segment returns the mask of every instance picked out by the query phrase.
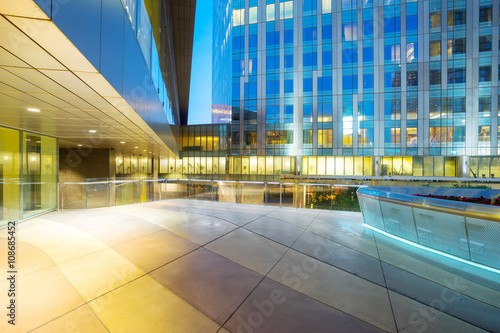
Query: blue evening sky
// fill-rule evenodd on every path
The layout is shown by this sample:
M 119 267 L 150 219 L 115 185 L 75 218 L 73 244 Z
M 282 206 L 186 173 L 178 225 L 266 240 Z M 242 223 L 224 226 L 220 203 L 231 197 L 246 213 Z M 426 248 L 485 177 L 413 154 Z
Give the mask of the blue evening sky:
M 211 120 L 211 103 L 212 69 L 212 33 L 213 11 L 213 1 L 207 0 L 198 0 L 196 5 L 195 28 L 194 35 L 193 56 L 191 74 L 190 99 L 189 103 L 188 124 L 210 124 Z

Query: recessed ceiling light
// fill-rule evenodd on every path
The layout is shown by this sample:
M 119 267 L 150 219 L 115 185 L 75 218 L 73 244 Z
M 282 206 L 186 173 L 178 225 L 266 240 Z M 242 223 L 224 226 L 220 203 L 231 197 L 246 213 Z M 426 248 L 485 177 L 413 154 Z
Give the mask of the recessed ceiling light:
M 34 108 L 27 108 L 28 111 L 33 112 L 40 112 L 40 109 Z
M 146 152 L 148 150 L 142 150 Z
M 31 139 L 26 139 L 26 141 L 31 141 Z
M 8 156 L 5 156 L 4 159 L 7 160 L 8 160 Z
M 35 157 L 31 157 L 31 160 L 34 161 L 37 159 Z
M 121 140 L 121 144 L 124 144 L 126 142 L 122 141 Z
M 135 149 L 138 149 L 140 147 L 135 147 Z
M 89 130 L 89 133 L 96 133 L 96 130 Z
M 83 144 L 78 144 L 78 147 L 81 147 L 82 145 Z

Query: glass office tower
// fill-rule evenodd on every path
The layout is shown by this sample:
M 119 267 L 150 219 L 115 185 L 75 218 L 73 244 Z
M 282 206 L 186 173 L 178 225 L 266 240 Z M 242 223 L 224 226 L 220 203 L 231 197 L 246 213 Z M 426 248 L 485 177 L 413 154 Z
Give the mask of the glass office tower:
M 391 0 L 237 0 L 227 1 L 218 0 L 215 5 L 214 62 L 214 96 L 224 95 L 231 99 L 232 117 L 230 140 L 230 155 L 237 158 L 248 156 L 267 157 L 296 156 L 298 173 L 312 175 L 396 175 L 437 177 L 454 176 L 472 176 L 471 170 L 487 177 L 500 172 L 500 162 L 498 158 L 498 98 L 499 2 L 488 0 L 395 1 Z M 223 34 L 220 26 L 226 14 L 231 16 L 230 29 Z M 231 78 L 221 75 L 227 68 L 231 69 Z M 229 91 L 220 89 L 230 79 Z

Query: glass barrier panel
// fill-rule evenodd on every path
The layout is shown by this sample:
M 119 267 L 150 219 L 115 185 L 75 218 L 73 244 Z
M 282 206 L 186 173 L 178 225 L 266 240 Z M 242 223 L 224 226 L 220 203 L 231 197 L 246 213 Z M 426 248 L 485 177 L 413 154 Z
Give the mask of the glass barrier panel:
M 326 185 L 316 185 L 312 184 L 310 185 L 300 185 L 304 188 L 303 191 L 303 200 L 304 205 L 303 208 L 328 210 L 331 210 L 332 206 L 331 194 L 331 190 L 330 186 Z
M 206 201 L 212 201 L 213 199 L 213 187 L 211 182 L 192 182 L 190 185 L 190 190 L 191 196 L 190 196 L 192 199 Z
M 265 195 L 264 187 L 264 183 L 240 183 L 240 188 L 241 198 L 240 203 L 245 204 L 264 205 L 264 193 Z
M 500 269 L 500 222 L 482 219 L 468 217 L 466 218 L 468 237 L 469 235 L 469 245 L 471 260 L 482 264 Z
M 360 212 L 359 201 L 357 195 L 357 191 L 358 187 L 352 186 L 334 186 L 331 193 L 332 207 L 333 210 L 344 211 L 349 211 Z
M 116 206 L 131 204 L 138 203 L 138 197 L 139 185 L 137 181 L 131 182 L 117 183 L 111 186 L 114 187 L 114 201 Z M 113 191 L 110 192 L 113 193 Z
M 381 209 L 386 231 L 391 234 L 396 235 L 405 239 L 418 243 L 418 239 L 413 218 L 412 208 L 407 206 L 380 201 L 380 207 Z
M 417 229 L 418 238 L 420 244 L 439 250 L 446 253 L 470 260 L 469 250 L 464 218 L 463 216 L 443 213 L 418 208 L 414 208 L 414 216 Z
M 86 185 L 82 183 L 80 184 L 63 183 L 60 188 L 61 204 L 61 209 L 86 209 Z
M 385 230 L 384 223 L 382 216 L 379 202 L 377 199 L 373 199 L 366 196 L 360 195 L 358 197 L 360 202 L 360 206 L 363 214 L 364 223 L 371 225 L 381 230 Z
M 220 202 L 237 203 L 239 199 L 238 191 L 238 187 L 236 182 L 215 182 L 214 185 L 214 202 Z
M 280 191 L 280 184 L 268 184 L 267 197 L 267 205 L 280 207 L 281 204 L 280 199 L 281 194 Z
M 295 195 L 296 197 L 295 185 L 293 184 L 283 184 L 282 186 L 281 201 L 281 206 L 284 207 L 291 207 L 291 208 L 295 207 L 294 201 Z
M 86 208 L 90 209 L 91 208 L 99 208 L 108 206 L 108 198 L 109 190 L 108 183 L 86 183 L 86 193 L 87 197 Z

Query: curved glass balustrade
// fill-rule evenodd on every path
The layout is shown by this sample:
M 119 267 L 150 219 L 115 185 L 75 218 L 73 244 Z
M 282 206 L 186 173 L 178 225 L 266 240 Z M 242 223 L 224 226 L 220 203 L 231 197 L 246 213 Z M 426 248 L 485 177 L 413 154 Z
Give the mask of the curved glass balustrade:
M 468 261 L 495 268 L 500 270 L 500 207 L 456 201 L 416 196 L 416 194 L 446 196 L 480 197 L 491 198 L 500 193 L 498 190 L 455 189 L 443 188 L 403 187 L 366 187 L 358 189 L 358 198 L 364 221 L 367 225 L 386 233 L 425 247 Z

